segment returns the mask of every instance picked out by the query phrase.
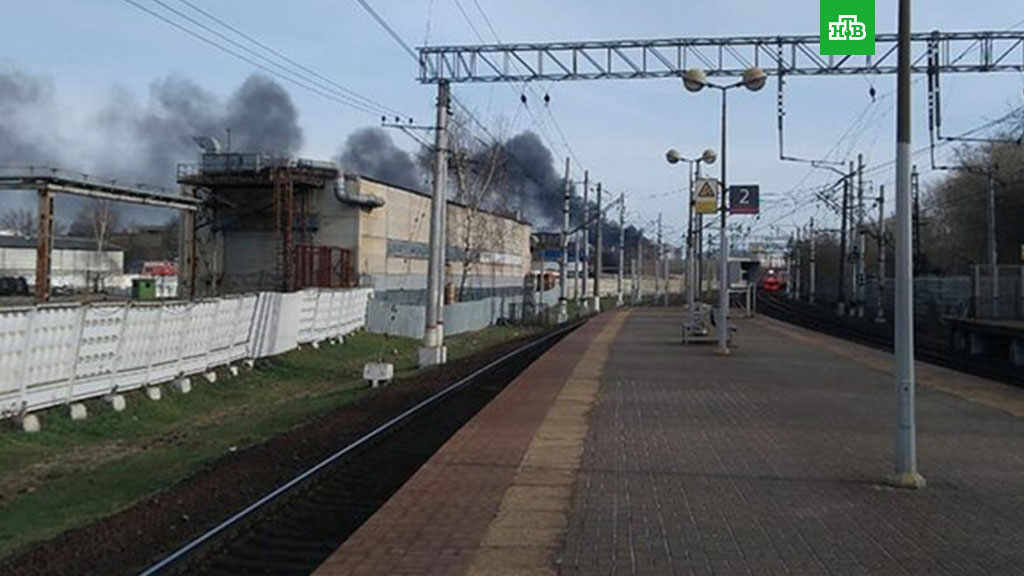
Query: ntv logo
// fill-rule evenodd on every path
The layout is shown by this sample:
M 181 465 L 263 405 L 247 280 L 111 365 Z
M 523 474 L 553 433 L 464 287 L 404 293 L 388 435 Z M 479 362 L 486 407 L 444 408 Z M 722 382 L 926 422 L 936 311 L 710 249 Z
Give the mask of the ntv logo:
M 875 0 L 820 0 L 820 55 L 875 55 Z
M 867 35 L 867 28 L 865 24 L 858 22 L 857 15 L 840 15 L 838 21 L 828 23 L 828 39 L 831 41 L 839 41 L 850 40 L 857 41 L 866 39 Z

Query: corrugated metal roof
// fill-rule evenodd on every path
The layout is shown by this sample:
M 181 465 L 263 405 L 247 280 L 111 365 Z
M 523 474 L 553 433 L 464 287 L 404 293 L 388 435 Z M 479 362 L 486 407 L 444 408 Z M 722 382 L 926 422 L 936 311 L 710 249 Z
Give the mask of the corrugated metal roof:
M 97 244 L 93 239 L 77 237 L 55 237 L 53 249 L 66 250 L 74 250 L 95 251 L 97 248 Z M 20 236 L 4 236 L 0 235 L 0 248 L 25 248 L 34 249 L 38 246 L 36 238 Z M 104 251 L 123 251 L 123 247 L 107 242 L 104 246 Z

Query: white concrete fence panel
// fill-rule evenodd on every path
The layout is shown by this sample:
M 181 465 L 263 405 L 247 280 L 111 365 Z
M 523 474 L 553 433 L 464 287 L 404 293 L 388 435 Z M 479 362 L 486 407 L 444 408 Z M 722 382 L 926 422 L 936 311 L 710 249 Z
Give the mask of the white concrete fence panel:
M 370 288 L 345 290 L 308 290 L 290 294 L 270 293 L 224 297 L 193 302 L 66 304 L 0 309 L 0 418 L 14 416 L 58 405 L 159 384 L 243 360 L 261 358 L 286 352 L 302 344 L 343 337 L 365 326 L 367 302 L 372 295 Z

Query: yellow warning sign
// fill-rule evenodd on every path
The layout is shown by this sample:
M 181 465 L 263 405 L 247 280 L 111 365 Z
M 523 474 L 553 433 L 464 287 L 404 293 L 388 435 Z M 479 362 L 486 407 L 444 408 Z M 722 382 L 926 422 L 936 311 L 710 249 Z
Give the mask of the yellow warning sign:
M 718 210 L 719 185 L 717 180 L 709 179 L 700 179 L 695 182 L 695 209 L 698 214 L 715 214 Z

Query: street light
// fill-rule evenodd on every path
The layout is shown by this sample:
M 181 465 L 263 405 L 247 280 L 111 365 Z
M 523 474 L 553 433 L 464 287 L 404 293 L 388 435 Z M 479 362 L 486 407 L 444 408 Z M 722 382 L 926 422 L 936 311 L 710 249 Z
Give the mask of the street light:
M 729 355 L 727 322 L 729 303 L 728 287 L 729 283 L 728 267 L 729 249 L 727 227 L 727 215 L 728 211 L 726 167 L 727 135 L 727 91 L 741 86 L 753 92 L 761 90 L 767 84 L 767 75 L 763 69 L 753 66 L 744 71 L 741 80 L 733 84 L 719 85 L 709 82 L 706 74 L 702 69 L 694 68 L 686 70 L 682 77 L 684 87 L 687 91 L 696 93 L 707 87 L 719 89 L 722 94 L 721 135 L 721 189 L 720 224 L 720 258 L 718 344 L 718 354 Z
M 695 200 L 693 195 L 694 179 L 701 177 L 701 163 L 714 164 L 717 159 L 715 151 L 709 148 L 705 150 L 699 158 L 691 159 L 683 157 L 677 149 L 670 149 L 665 156 L 668 163 L 673 165 L 683 162 L 688 163 L 689 193 L 689 208 L 687 238 L 687 324 L 684 328 L 688 336 L 692 332 L 696 323 L 694 319 L 696 294 L 695 273 L 696 248 L 694 240 L 695 233 L 693 224 L 695 216 L 694 212 Z

